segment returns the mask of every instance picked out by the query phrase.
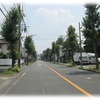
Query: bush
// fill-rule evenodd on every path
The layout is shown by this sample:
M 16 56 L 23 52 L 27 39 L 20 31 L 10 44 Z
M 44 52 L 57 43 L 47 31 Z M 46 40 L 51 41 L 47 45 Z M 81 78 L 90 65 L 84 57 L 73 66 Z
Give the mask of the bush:
M 20 72 L 21 70 L 21 68 L 20 68 L 16 66 L 17 67 L 9 68 L 3 72 L 3 75 L 13 75 Z
M 7 55 L 2 52 L 0 52 L 0 58 L 7 58 Z

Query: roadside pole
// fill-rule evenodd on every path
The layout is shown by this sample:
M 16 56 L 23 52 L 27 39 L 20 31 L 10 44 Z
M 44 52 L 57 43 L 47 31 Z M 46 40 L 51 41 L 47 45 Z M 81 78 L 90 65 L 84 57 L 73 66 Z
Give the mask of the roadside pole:
M 82 69 L 82 54 L 81 41 L 81 35 L 80 28 L 81 30 L 80 23 L 79 21 L 79 34 L 80 46 L 80 54 L 81 66 Z

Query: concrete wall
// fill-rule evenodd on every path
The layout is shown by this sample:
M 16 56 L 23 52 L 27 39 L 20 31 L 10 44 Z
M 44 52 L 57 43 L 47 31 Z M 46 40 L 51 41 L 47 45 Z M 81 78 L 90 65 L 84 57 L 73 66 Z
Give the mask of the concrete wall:
M 0 59 L 0 65 L 12 65 L 12 59 Z
M 8 65 L 9 66 L 13 65 L 12 64 L 12 59 L 0 59 L 0 66 L 3 66 L 1 65 L 6 66 Z M 21 58 L 21 61 L 20 61 L 22 65 L 24 63 L 24 59 L 22 60 Z M 17 59 L 15 64 L 17 65 L 18 64 L 18 60 Z

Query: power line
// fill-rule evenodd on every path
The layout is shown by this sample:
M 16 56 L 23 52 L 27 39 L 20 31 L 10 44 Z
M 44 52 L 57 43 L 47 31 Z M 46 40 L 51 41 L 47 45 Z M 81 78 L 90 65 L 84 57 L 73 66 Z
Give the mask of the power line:
M 7 17 L 1 8 L 0 9 L 2 13 L 5 17 L 7 20 Z
M 2 4 L 3 7 L 7 13 L 8 15 L 8 12 L 4 5 Z
M 25 3 L 24 6 L 25 12 L 27 24 L 30 26 L 29 21 L 27 14 L 27 11 Z M 28 36 L 30 32 L 30 27 L 28 27 L 29 29 Z

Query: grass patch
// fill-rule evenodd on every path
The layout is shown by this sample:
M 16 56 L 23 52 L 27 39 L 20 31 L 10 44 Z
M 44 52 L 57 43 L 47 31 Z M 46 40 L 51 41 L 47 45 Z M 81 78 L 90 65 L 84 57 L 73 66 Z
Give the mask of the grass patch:
M 67 65 L 65 66 L 71 67 L 75 67 L 77 65 L 72 63 L 73 62 L 69 62 L 65 64 Z
M 96 68 L 90 68 L 92 67 L 87 68 L 83 68 L 79 67 L 79 69 L 81 69 L 94 72 L 100 72 L 100 68 L 98 71 Z
M 28 64 L 29 65 L 33 64 L 33 63 L 37 61 L 29 61 Z
M 2 73 L 3 76 L 11 76 L 16 74 L 20 72 L 22 69 L 17 66 L 16 66 L 12 68 L 9 68 Z

